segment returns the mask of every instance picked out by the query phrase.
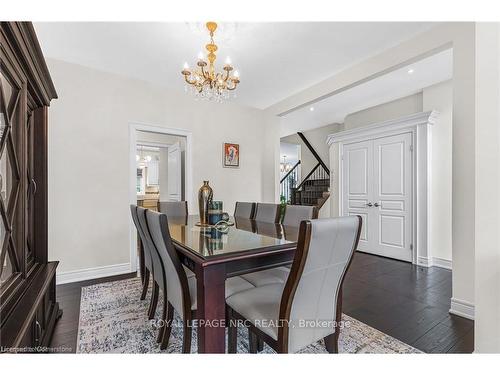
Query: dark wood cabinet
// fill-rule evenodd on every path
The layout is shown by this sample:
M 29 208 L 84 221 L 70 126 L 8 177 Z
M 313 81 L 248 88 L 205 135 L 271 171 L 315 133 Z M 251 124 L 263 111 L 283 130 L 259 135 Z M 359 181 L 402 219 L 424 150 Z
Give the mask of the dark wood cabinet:
M 47 214 L 48 210 L 47 187 L 47 161 L 48 109 L 51 100 L 58 97 L 52 82 L 32 24 L 28 22 L 0 22 L 0 351 L 39 351 L 49 344 L 55 323 L 61 313 L 56 299 L 55 286 L 55 275 L 58 262 L 48 262 Z

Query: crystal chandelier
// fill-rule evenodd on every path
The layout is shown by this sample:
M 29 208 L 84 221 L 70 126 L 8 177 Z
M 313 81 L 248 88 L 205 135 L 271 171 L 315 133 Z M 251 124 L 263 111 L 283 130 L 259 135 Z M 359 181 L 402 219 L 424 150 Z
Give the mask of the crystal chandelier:
M 213 36 L 218 24 L 214 22 L 207 22 L 206 25 L 210 35 L 210 41 L 205 47 L 208 52 L 207 57 L 208 62 L 203 58 L 203 54 L 200 52 L 197 63 L 198 69 L 190 70 L 186 61 L 182 71 L 186 84 L 186 90 L 192 92 L 197 98 L 219 102 L 235 96 L 233 92 L 239 83 L 239 74 L 236 70 L 231 74 L 234 68 L 231 65 L 229 58 L 227 59 L 222 72 L 216 72 L 215 65 L 217 46 L 214 42 Z
M 283 161 L 284 162 L 280 163 L 280 169 L 282 173 L 289 172 L 291 168 L 291 167 L 290 163 L 287 163 L 286 160 L 286 155 L 284 155 L 283 157 Z

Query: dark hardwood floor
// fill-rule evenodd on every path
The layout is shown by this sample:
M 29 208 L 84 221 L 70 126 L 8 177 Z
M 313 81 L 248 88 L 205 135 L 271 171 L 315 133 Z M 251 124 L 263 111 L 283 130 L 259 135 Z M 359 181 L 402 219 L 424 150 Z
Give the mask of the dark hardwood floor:
M 357 252 L 344 283 L 343 312 L 387 334 L 428 353 L 471 353 L 473 349 L 473 321 L 449 314 L 452 278 L 451 271 L 436 267 L 425 268 L 408 263 Z
M 473 321 L 452 315 L 448 313 L 451 295 L 451 271 L 435 267 L 427 268 L 411 265 L 413 264 L 357 252 L 354 257 L 352 265 L 344 283 L 343 311 L 348 315 L 427 353 L 471 353 L 473 349 Z M 64 347 L 75 353 L 77 336 L 81 287 L 89 285 L 132 277 L 136 274 L 127 274 L 118 276 L 57 286 L 57 297 L 64 314 L 57 324 L 50 347 Z

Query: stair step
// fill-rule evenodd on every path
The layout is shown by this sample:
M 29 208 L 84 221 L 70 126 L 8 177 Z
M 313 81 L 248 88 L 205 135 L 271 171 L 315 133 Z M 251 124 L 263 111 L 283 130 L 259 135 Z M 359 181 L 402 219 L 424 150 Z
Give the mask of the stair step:
M 329 187 L 328 185 L 318 185 L 320 186 L 312 185 L 304 185 L 303 187 L 305 191 L 326 191 L 330 188 Z
M 306 181 L 305 180 L 304 185 L 329 185 L 330 181 L 329 179 L 310 179 Z

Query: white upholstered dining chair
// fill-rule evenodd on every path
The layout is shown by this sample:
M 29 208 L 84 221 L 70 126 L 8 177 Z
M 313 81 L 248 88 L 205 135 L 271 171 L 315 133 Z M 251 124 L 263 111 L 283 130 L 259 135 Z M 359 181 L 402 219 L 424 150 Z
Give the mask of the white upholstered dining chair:
M 247 322 L 251 332 L 280 353 L 294 353 L 323 338 L 328 352 L 338 352 L 338 347 L 342 310 L 342 285 L 359 240 L 362 219 L 358 216 L 344 217 L 303 221 L 300 226 L 297 250 L 289 275 L 285 283 L 278 282 L 236 293 L 226 299 L 227 314 L 231 322 L 228 332 L 228 352 L 236 352 L 236 322 L 241 319 Z M 264 322 L 274 322 L 274 324 L 261 324 Z

